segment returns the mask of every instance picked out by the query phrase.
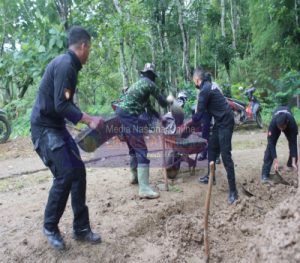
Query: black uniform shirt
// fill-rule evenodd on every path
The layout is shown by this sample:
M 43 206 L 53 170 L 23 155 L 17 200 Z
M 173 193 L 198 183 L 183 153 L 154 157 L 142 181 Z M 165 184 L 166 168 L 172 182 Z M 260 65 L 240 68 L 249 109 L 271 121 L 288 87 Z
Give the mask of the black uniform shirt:
M 234 124 L 233 114 L 231 109 L 226 99 L 218 88 L 213 88 L 211 83 L 208 81 L 203 81 L 200 87 L 199 97 L 198 98 L 197 113 L 193 115 L 193 121 L 195 122 L 200 121 L 204 112 L 206 111 L 213 116 L 215 120 L 218 127 L 226 127 L 230 126 Z
M 294 118 L 290 112 L 287 107 L 279 107 L 274 111 L 272 120 L 269 126 L 268 133 L 268 144 L 270 148 L 272 158 L 274 159 L 277 158 L 276 147 L 277 142 L 279 137 L 281 133 L 281 130 L 277 127 L 276 122 L 276 114 L 280 111 L 286 111 L 286 113 L 288 121 L 286 129 L 283 131 L 287 139 L 289 144 L 289 148 L 291 157 L 297 157 L 297 140 L 298 128 L 296 122 Z
M 31 125 L 37 127 L 44 127 L 61 129 L 65 127 L 65 118 L 75 124 L 79 122 L 82 117 L 82 113 L 78 107 L 73 103 L 73 98 L 76 88 L 78 71 L 82 68 L 81 62 L 73 51 L 69 50 L 64 54 L 59 56 L 52 60 L 48 65 L 42 78 L 36 100 L 31 115 Z

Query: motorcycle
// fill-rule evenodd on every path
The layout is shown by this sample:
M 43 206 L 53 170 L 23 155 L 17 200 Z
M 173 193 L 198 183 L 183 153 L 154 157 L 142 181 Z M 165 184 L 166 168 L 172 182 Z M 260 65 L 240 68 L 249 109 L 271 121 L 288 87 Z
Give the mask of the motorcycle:
M 260 103 L 254 95 L 255 90 L 257 89 L 254 87 L 250 87 L 245 90 L 244 94 L 248 99 L 249 103 L 247 105 L 245 102 L 232 98 L 226 97 L 226 98 L 234 113 L 234 120 L 236 125 L 239 126 L 243 124 L 247 124 L 256 123 L 259 128 L 263 128 L 263 123 L 261 114 L 262 108 Z
M 0 144 L 3 143 L 5 143 L 8 139 L 11 133 L 11 126 L 7 118 L 6 112 L 0 109 Z

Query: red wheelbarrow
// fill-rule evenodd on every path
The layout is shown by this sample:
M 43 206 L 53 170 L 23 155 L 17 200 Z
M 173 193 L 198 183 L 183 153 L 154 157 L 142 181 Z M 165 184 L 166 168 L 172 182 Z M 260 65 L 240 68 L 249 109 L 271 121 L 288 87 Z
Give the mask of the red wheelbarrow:
M 176 134 L 163 134 L 163 141 L 169 153 L 165 157 L 165 152 L 163 157 L 165 161 L 166 167 L 165 165 L 166 172 L 168 179 L 175 179 L 179 172 L 182 161 L 189 163 L 188 164 L 190 175 L 195 175 L 195 168 L 197 164 L 198 154 L 207 149 L 207 140 L 201 138 L 197 127 L 195 127 L 191 120 L 176 128 Z M 190 156 L 194 154 L 194 158 Z

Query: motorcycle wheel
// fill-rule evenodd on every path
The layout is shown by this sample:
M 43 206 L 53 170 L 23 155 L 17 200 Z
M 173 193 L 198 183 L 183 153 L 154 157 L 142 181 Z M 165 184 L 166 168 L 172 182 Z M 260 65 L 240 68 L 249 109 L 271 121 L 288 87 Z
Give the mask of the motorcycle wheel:
M 256 120 L 257 125 L 259 128 L 263 128 L 263 123 L 262 118 L 260 110 L 258 113 L 257 111 Z
M 166 163 L 167 167 L 166 170 L 168 179 L 175 179 L 177 176 L 180 169 L 180 159 L 181 157 L 179 153 L 172 151 L 174 152 L 169 153 L 167 159 Z
M 11 128 L 10 124 L 6 118 L 7 117 L 1 116 L 0 117 L 0 143 L 5 143 L 8 139 L 11 133 Z

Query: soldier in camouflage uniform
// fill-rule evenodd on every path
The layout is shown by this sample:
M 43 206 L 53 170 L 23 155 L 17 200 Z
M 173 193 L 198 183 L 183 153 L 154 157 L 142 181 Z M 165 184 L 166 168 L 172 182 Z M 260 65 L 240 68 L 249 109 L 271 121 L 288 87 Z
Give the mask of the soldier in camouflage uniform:
M 145 109 L 149 104 L 150 97 L 153 96 L 159 103 L 163 107 L 167 107 L 168 104 L 166 100 L 160 93 L 160 91 L 155 82 L 156 75 L 154 69 L 154 65 L 148 62 L 141 73 L 141 78 L 128 89 L 117 106 L 116 113 L 122 124 L 122 131 L 125 137 L 129 150 L 130 159 L 131 179 L 131 184 L 139 184 L 139 194 L 140 198 L 158 198 L 160 193 L 153 191 L 149 185 L 149 165 L 150 161 L 147 157 L 148 150 L 143 137 L 144 129 L 144 124 L 139 117 L 141 114 L 145 112 Z

